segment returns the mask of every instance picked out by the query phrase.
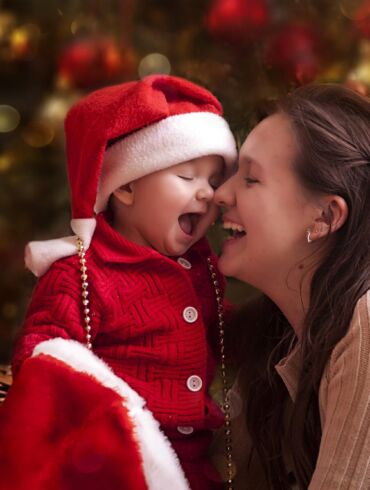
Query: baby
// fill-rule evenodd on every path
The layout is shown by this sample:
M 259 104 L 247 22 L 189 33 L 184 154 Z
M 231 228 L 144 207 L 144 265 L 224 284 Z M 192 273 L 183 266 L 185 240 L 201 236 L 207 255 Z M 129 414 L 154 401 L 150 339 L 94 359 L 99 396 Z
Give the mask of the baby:
M 13 363 L 15 386 L 18 376 L 27 379 L 25 366 L 36 359 L 57 359 L 50 369 L 38 368 L 44 377 L 65 364 L 75 373 L 72 384 L 86 404 L 83 373 L 116 393 L 120 385 L 120 404 L 127 408 L 127 420 L 134 424 L 132 448 L 126 440 L 126 455 L 138 445 L 138 459 L 143 462 L 144 470 L 138 470 L 133 461 L 119 460 L 120 471 L 135 475 L 126 487 L 114 479 L 111 488 L 140 488 L 142 477 L 151 488 L 146 459 L 159 451 L 165 467 L 178 457 L 186 478 L 182 487 L 172 475 L 166 483 L 155 477 L 160 489 L 189 487 L 198 490 L 220 488 L 207 462 L 207 452 L 212 430 L 224 423 L 222 413 L 209 396 L 208 389 L 214 374 L 217 352 L 212 351 L 218 340 L 218 303 L 223 300 L 224 281 L 217 269 L 217 260 L 203 235 L 217 217 L 217 208 L 213 201 L 214 191 L 223 181 L 236 156 L 235 142 L 216 98 L 207 90 L 180 78 L 158 75 L 96 91 L 80 101 L 70 111 L 66 120 L 67 161 L 72 204 L 72 228 L 77 236 L 28 244 L 26 259 L 27 266 L 39 277 L 15 351 Z M 131 402 L 135 399 L 148 408 L 154 417 L 154 427 L 170 440 L 171 446 L 153 438 L 142 443 Z M 117 469 L 113 464 L 108 477 L 99 463 L 86 473 L 74 464 L 72 481 L 97 485 L 100 477 L 106 484 Z M 69 401 L 72 396 L 63 374 L 58 377 L 59 386 L 48 387 L 48 402 L 53 389 Z M 86 413 L 80 414 L 81 400 L 74 399 L 71 416 L 86 421 Z M 103 402 L 105 395 L 101 394 L 96 401 L 109 413 Z M 102 369 L 109 380 L 108 384 L 98 376 Z M 114 435 L 106 443 L 110 449 L 102 452 L 109 453 Z M 58 431 L 65 433 L 64 421 Z M 169 454 L 172 446 L 177 456 Z

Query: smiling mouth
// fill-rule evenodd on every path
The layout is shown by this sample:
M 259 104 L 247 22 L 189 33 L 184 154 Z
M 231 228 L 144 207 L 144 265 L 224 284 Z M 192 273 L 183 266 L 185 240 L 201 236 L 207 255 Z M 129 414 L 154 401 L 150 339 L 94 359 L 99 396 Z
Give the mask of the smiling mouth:
M 240 225 L 232 222 L 226 221 L 223 224 L 223 229 L 225 229 L 229 234 L 228 240 L 229 239 L 238 239 L 244 237 L 246 234 L 246 230 Z
M 186 213 L 181 215 L 180 216 L 178 220 L 179 224 L 179 225 L 182 231 L 186 234 L 190 236 L 192 236 L 193 235 L 200 220 L 201 216 L 199 213 Z

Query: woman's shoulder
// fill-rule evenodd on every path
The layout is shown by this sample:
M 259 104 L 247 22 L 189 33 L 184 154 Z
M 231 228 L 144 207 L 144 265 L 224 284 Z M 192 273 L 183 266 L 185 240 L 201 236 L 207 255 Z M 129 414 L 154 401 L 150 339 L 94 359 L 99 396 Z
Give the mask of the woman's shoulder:
M 352 318 L 347 332 L 343 338 L 339 341 L 333 350 L 330 360 L 330 365 L 331 369 L 339 363 L 343 368 L 343 362 L 347 365 L 357 365 L 366 359 L 367 361 L 370 357 L 370 290 L 368 290 L 357 302 L 353 312 Z

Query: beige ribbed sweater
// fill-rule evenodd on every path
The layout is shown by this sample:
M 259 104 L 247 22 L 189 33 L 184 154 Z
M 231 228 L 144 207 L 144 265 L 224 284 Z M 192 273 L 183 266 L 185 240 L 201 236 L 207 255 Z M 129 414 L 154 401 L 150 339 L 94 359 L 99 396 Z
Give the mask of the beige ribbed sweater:
M 335 347 L 324 371 L 319 390 L 319 405 L 322 429 L 322 438 L 316 467 L 308 490 L 370 490 L 370 290 L 357 303 L 348 332 Z M 237 467 L 236 490 L 268 489 L 258 465 L 251 465 L 247 472 L 245 458 L 251 447 L 245 432 L 241 430 L 241 419 L 234 422 L 234 436 L 233 447 Z M 299 370 L 299 350 L 297 347 L 285 358 L 280 361 L 276 368 L 287 388 L 293 403 L 296 395 Z

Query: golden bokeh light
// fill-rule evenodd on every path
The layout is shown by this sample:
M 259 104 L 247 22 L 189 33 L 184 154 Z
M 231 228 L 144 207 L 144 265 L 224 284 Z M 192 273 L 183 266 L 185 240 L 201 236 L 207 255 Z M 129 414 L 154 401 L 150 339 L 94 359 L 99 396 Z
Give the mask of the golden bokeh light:
M 20 122 L 20 115 L 18 111 L 13 107 L 9 105 L 4 104 L 0 106 L 0 132 L 5 133 L 10 132 L 17 128 Z
M 171 71 L 171 66 L 170 62 L 167 57 L 159 53 L 151 53 L 144 57 L 140 62 L 138 69 L 139 77 L 142 78 L 149 75 L 154 74 L 169 74 Z
M 46 146 L 52 142 L 55 136 L 55 132 L 51 126 L 41 122 L 32 122 L 22 133 L 22 137 L 25 142 L 30 146 L 34 148 L 40 148 Z

